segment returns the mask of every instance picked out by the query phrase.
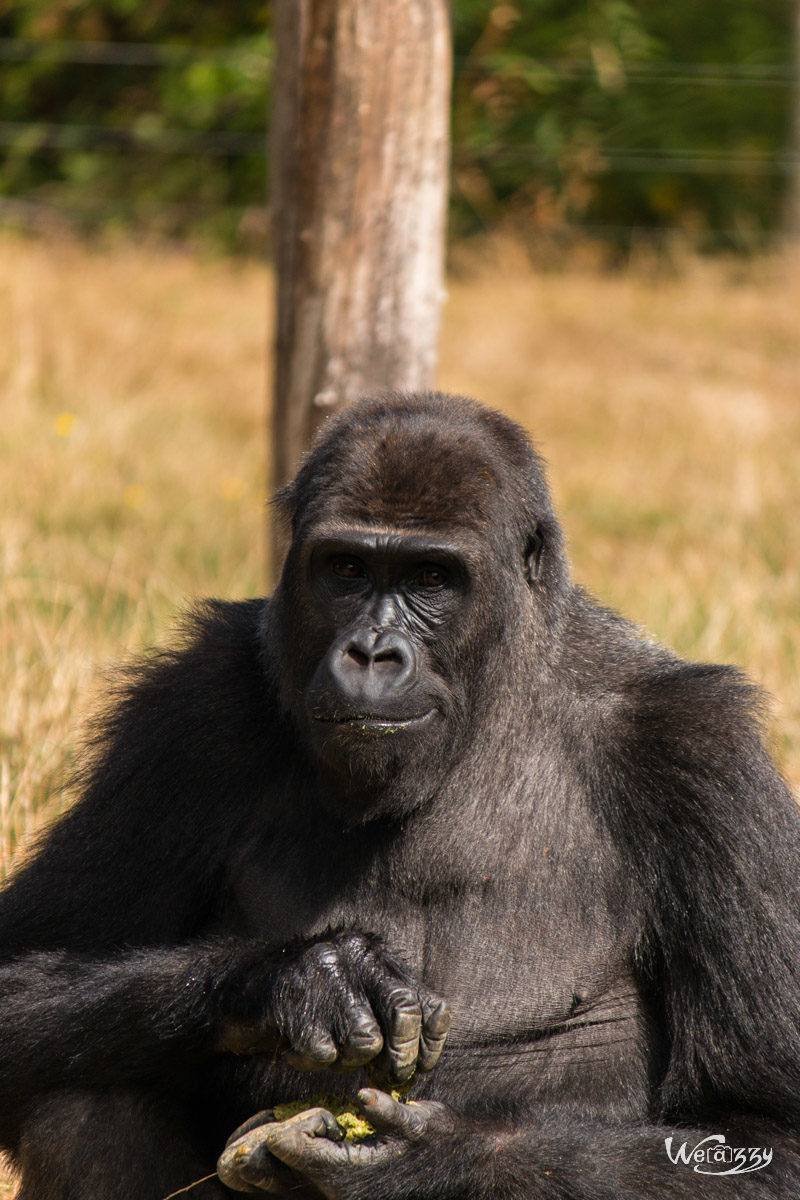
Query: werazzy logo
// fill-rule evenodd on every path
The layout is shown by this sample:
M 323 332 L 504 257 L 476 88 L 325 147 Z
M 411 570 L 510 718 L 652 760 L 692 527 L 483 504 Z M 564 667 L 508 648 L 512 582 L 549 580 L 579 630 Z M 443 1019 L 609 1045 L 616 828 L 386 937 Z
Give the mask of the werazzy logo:
M 692 1146 L 689 1142 L 684 1141 L 673 1150 L 673 1136 L 666 1138 L 665 1143 L 667 1154 L 673 1164 L 681 1163 L 686 1166 L 691 1166 L 695 1172 L 710 1175 L 735 1175 L 753 1172 L 761 1169 L 771 1164 L 773 1152 L 771 1148 L 763 1147 L 735 1147 L 727 1145 L 725 1135 L 721 1134 L 710 1134 Z

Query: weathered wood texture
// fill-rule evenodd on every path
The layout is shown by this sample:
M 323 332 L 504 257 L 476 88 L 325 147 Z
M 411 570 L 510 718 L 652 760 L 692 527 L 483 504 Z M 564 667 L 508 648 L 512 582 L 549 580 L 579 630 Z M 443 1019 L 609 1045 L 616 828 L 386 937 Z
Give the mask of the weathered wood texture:
M 332 411 L 363 394 L 381 390 L 425 388 L 433 383 L 443 281 L 444 229 L 448 174 L 451 47 L 448 0 L 275 0 L 277 53 L 272 156 L 278 303 L 274 424 L 274 483 L 278 487 L 292 475 L 317 426 Z

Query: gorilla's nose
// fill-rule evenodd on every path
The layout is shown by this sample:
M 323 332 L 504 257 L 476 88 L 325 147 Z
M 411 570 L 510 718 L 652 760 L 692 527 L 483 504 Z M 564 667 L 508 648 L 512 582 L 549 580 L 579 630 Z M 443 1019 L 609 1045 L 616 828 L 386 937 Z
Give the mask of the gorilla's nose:
M 411 643 L 398 632 L 364 628 L 351 633 L 335 650 L 331 657 L 330 668 L 337 687 L 344 696 L 360 704 L 383 701 L 404 690 L 416 676 L 416 660 Z

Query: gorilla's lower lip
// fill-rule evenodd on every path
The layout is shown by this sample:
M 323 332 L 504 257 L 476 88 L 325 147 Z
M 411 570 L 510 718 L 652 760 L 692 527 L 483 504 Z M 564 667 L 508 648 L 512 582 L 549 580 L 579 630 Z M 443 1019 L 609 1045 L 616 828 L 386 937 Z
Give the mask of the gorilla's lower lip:
M 349 728 L 353 730 L 373 733 L 392 732 L 418 725 L 429 719 L 435 711 L 433 708 L 425 712 L 408 717 L 399 717 L 395 718 L 371 713 L 351 714 L 321 715 L 313 714 L 313 720 L 317 723 Z

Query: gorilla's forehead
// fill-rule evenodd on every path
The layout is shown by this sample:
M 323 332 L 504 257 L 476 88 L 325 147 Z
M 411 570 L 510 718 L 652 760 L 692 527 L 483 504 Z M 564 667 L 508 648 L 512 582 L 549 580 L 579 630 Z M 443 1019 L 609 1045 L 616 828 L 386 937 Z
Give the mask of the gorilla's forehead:
M 389 431 L 374 441 L 356 442 L 327 464 L 327 478 L 321 490 L 326 516 L 337 521 L 391 528 L 457 528 L 479 529 L 496 520 L 503 489 L 502 468 L 488 448 L 471 438 L 444 435 L 440 429 L 434 434 Z
M 376 561 L 396 561 L 401 558 L 421 560 L 428 558 L 447 564 L 478 567 L 482 558 L 481 540 L 475 537 L 475 531 L 464 525 L 428 526 L 423 531 L 416 525 L 390 525 L 374 522 L 369 524 L 355 523 L 350 520 L 326 520 L 321 523 L 314 523 L 306 530 L 303 541 L 307 551 L 315 552 L 368 554 Z

